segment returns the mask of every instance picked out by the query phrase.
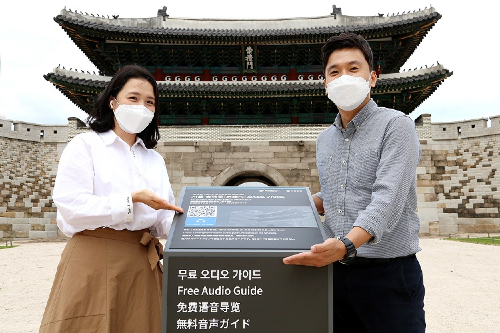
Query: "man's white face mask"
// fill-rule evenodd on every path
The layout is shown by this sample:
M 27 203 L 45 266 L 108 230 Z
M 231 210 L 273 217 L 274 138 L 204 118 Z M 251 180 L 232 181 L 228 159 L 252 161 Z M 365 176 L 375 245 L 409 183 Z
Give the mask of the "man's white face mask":
M 358 107 L 363 102 L 370 91 L 370 77 L 367 82 L 363 77 L 357 77 L 349 75 L 342 75 L 340 78 L 330 81 L 327 85 L 326 89 L 330 100 L 340 109 L 346 111 L 352 111 Z

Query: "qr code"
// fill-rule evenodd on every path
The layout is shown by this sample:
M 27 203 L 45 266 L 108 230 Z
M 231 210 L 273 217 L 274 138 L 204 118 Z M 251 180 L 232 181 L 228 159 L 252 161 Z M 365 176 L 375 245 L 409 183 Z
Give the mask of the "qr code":
M 187 217 L 217 217 L 217 206 L 189 206 L 187 214 Z

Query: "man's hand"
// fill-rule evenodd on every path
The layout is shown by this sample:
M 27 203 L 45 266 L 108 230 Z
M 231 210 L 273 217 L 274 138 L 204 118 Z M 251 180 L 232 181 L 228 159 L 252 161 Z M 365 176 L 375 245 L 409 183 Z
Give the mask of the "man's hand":
M 321 267 L 342 259 L 346 255 L 347 250 L 343 242 L 335 238 L 330 238 L 321 244 L 312 245 L 310 252 L 305 252 L 290 256 L 283 259 L 284 264 L 302 265 L 309 266 Z M 356 248 L 357 248 L 369 241 L 373 236 L 360 227 L 353 227 L 350 232 L 345 236 L 352 241 Z
M 139 202 L 143 203 L 156 210 L 161 209 L 172 210 L 176 211 L 180 213 L 184 213 L 183 208 L 173 205 L 169 203 L 164 199 L 158 196 L 153 192 L 144 188 L 143 190 L 132 192 L 132 202 Z
M 283 261 L 284 264 L 312 266 L 316 267 L 320 267 L 328 265 L 343 258 L 347 251 L 346 247 L 341 241 L 334 238 L 329 238 L 324 242 L 320 244 L 313 245 L 310 252 L 305 252 L 297 254 L 284 258 Z

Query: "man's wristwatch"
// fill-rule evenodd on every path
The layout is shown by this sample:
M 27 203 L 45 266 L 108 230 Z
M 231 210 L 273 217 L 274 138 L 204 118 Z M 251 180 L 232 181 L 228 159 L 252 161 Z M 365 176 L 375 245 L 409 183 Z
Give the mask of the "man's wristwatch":
M 343 236 L 339 236 L 336 238 L 345 244 L 347 251 L 345 255 L 342 260 L 339 261 L 342 263 L 347 263 L 356 257 L 357 251 L 353 243 L 347 238 Z

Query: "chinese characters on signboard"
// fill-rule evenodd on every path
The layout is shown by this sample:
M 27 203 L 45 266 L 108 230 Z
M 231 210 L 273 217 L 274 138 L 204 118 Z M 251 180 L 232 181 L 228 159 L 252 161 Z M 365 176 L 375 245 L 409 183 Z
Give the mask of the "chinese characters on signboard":
M 256 46 L 252 45 L 247 45 L 242 47 L 243 49 L 243 73 L 256 73 Z
M 166 259 L 167 272 L 164 293 L 164 299 L 165 332 L 170 333 L 179 330 L 209 330 L 213 332 L 244 332 L 251 333 L 274 332 L 301 333 L 307 332 L 328 333 L 329 303 L 329 267 L 320 268 L 296 266 L 287 266 L 282 263 L 283 253 L 269 253 L 265 254 L 251 253 L 234 255 L 225 251 L 217 253 L 203 252 L 203 256 L 196 257 L 196 253 L 170 254 Z
M 230 313 L 241 313 L 241 302 L 233 301 L 219 301 L 215 299 L 210 301 L 180 301 L 177 305 L 177 313 L 191 313 L 194 316 L 186 319 L 177 319 L 177 329 L 196 329 L 203 330 L 216 328 L 225 329 L 232 327 L 237 328 L 240 326 L 244 329 L 250 325 L 250 319 L 244 318 L 233 319 L 225 318 L 223 314 Z M 177 276 L 181 281 L 194 280 L 214 279 L 218 281 L 223 281 L 227 279 L 236 279 L 239 281 L 249 281 L 262 278 L 260 270 L 235 270 L 231 271 L 224 269 L 201 270 L 199 273 L 196 269 L 180 269 Z M 177 296 L 181 297 L 188 296 L 252 296 L 262 296 L 264 292 L 262 288 L 255 286 L 245 286 L 241 285 L 230 288 L 220 285 L 217 287 L 185 287 L 180 284 L 177 287 Z M 198 317 L 198 314 L 205 314 L 205 316 Z

